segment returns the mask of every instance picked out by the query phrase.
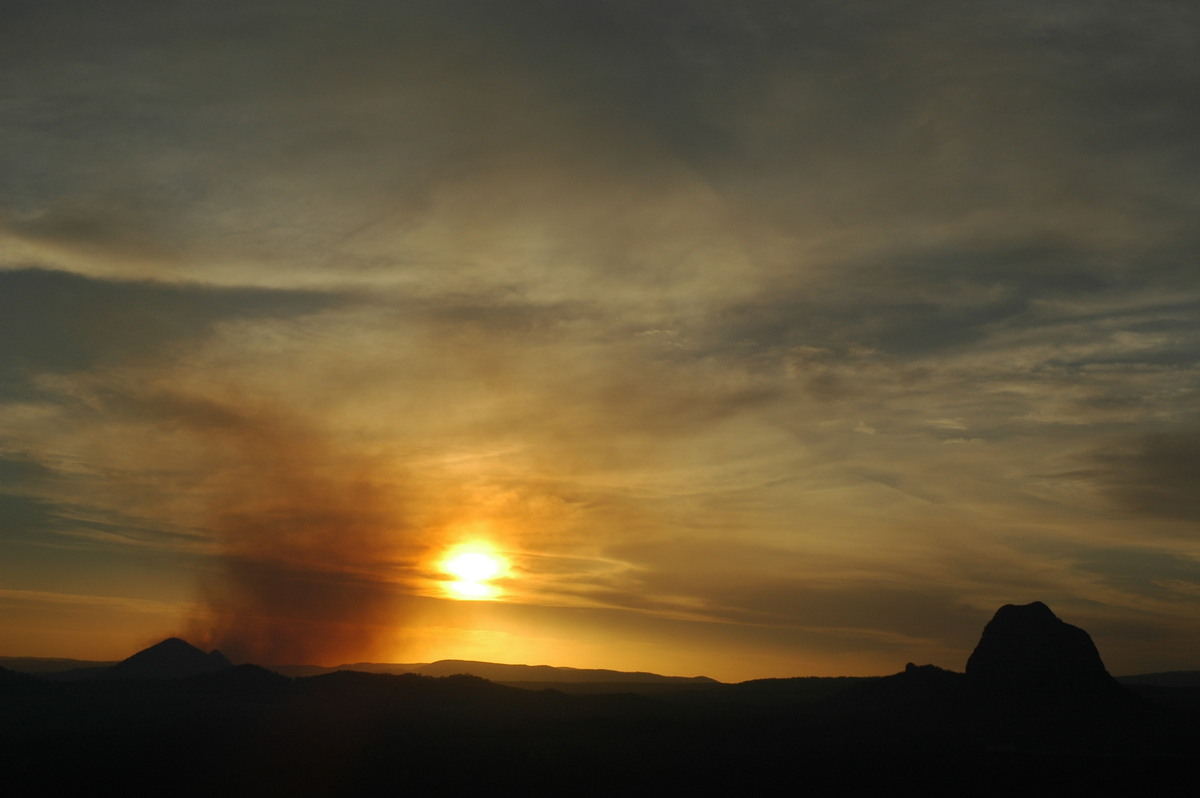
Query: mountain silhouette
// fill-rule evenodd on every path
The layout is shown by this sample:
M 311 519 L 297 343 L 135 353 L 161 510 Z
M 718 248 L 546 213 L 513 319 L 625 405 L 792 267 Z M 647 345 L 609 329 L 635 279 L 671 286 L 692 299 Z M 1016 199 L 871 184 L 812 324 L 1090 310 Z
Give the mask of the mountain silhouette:
M 1118 689 L 1118 684 L 1108 673 L 1089 634 L 1081 628 L 1063 622 L 1041 601 L 1024 605 L 1003 605 L 984 628 L 981 639 L 967 662 L 966 673 L 971 685 L 981 688 L 1031 691 L 1086 691 Z
M 206 653 L 174 637 L 110 667 L 108 676 L 73 682 L 0 670 L 0 742 L 13 784 L 36 783 L 45 794 L 89 794 L 101 776 L 141 794 L 220 795 L 290 795 L 468 794 L 492 783 L 519 794 L 630 795 L 687 792 L 731 794 L 774 793 L 783 785 L 817 794 L 875 794 L 908 782 L 931 794 L 1138 794 L 1191 777 L 1200 743 L 1200 716 L 1187 688 L 1154 687 L 1144 700 L 1111 683 L 1088 634 L 1057 619 L 1045 604 L 1002 607 L 987 626 L 965 674 L 914 663 L 892 676 L 772 679 L 730 685 L 702 680 L 685 689 L 656 689 L 653 682 L 626 681 L 621 692 L 573 694 L 565 690 L 506 686 L 475 676 L 336 672 L 292 678 L 254 665 L 231 666 L 219 652 Z M 613 679 L 614 672 L 580 670 L 548 675 Z M 460 672 L 480 664 L 452 660 L 439 667 Z M 1167 707 L 1158 697 L 1181 690 L 1187 695 Z M 544 675 L 539 669 L 506 671 L 501 675 Z
M 207 653 L 179 638 L 172 637 L 134 654 L 121 662 L 94 675 L 93 679 L 177 679 L 215 672 L 232 667 L 232 663 L 217 650 Z

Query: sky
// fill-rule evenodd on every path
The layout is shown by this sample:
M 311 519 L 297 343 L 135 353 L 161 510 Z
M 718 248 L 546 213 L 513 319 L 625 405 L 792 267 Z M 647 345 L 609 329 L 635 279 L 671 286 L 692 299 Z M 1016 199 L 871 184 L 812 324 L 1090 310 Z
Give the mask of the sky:
M 460 659 L 649 671 L 723 679 L 895 673 L 911 660 L 959 670 L 998 606 L 1040 600 L 1091 635 L 1114 674 L 1200 668 L 1200 53 L 1195 3 L 1019 0 L 956 2 L 438 0 L 334 2 L 0 0 L 0 554 L 0 655 L 118 659 L 174 633 L 240 661 L 274 664 Z M 473 601 L 449 589 L 448 556 L 490 551 L 500 572 Z

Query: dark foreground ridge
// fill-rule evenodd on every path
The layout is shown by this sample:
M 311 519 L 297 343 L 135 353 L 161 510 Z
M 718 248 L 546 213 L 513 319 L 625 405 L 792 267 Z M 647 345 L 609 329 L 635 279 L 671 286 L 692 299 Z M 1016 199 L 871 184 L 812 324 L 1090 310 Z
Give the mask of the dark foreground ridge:
M 1110 679 L 1087 633 L 1061 622 L 1044 604 L 1002 608 L 986 629 L 965 674 L 913 664 L 884 678 L 772 679 L 729 685 L 702 681 L 690 689 L 658 691 L 632 680 L 625 692 L 589 695 L 513 688 L 472 676 L 336 672 L 294 679 L 253 665 L 230 666 L 217 652 L 207 654 L 180 640 L 167 640 L 118 664 L 121 676 L 57 682 L 0 668 L 0 741 L 11 782 L 37 784 L 39 794 L 92 793 L 98 784 L 119 784 L 122 794 L 243 795 L 523 794 L 614 795 L 799 791 L 807 795 L 860 794 L 914 783 L 925 794 L 1063 794 L 1143 792 L 1173 775 L 1189 774 L 1200 745 L 1200 714 L 1142 698 Z

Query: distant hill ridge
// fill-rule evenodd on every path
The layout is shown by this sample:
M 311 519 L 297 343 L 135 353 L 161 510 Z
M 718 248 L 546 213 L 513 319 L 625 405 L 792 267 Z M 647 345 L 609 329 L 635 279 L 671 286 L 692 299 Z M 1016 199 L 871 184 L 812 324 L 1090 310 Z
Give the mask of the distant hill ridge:
M 549 685 L 588 684 L 622 685 L 699 686 L 720 684 L 709 677 L 666 676 L 647 672 L 628 672 L 604 669 L 584 669 L 543 665 L 508 664 L 463 660 L 441 660 L 430 663 L 353 663 L 330 667 L 308 665 L 270 666 L 270 670 L 288 677 L 305 677 L 343 671 L 389 674 L 410 673 L 437 677 L 465 674 L 500 683 Z M 232 663 L 219 651 L 206 652 L 177 637 L 171 637 L 116 663 L 58 659 L 20 658 L 0 658 L 0 665 L 16 672 L 35 673 L 55 681 L 73 681 L 99 679 L 174 679 L 210 673 L 232 667 Z
M 108 668 L 116 664 L 117 660 L 82 660 L 66 658 L 32 657 L 0 657 L 0 666 L 13 671 L 31 674 L 52 674 L 75 670 Z
M 1171 687 L 1200 687 L 1200 670 L 1125 676 L 1114 679 L 1107 672 L 1089 635 L 1083 630 L 1065 623 L 1040 601 L 1024 605 L 1004 605 L 985 628 L 980 641 L 967 664 L 967 679 L 976 686 L 1015 689 L 1111 689 L 1120 684 Z M 414 674 L 437 677 L 464 674 L 503 684 L 531 687 L 554 687 L 560 685 L 694 687 L 721 684 L 706 676 L 668 676 L 652 673 L 448 659 L 427 663 L 389 663 L 359 662 L 330 667 L 310 665 L 268 666 L 271 671 L 289 677 L 306 677 L 341 671 L 355 671 L 380 674 Z M 35 674 L 54 681 L 102 679 L 173 679 L 212 673 L 234 667 L 220 651 L 206 652 L 174 636 L 116 663 L 36 657 L 0 657 L 0 667 L 12 672 Z M 915 679 L 912 665 L 902 676 Z
M 678 676 L 667 676 L 646 672 L 628 672 L 604 669 L 583 669 L 542 665 L 509 664 L 462 660 L 440 660 L 432 663 L 404 665 L 385 665 L 373 663 L 360 663 L 343 665 L 333 670 L 360 670 L 372 672 L 402 673 L 406 672 L 432 676 L 445 676 L 461 674 L 471 675 L 498 682 L 562 682 L 643 683 L 656 682 L 716 684 L 716 680 L 703 676 L 688 677 Z
M 1176 671 L 1133 675 L 1129 676 L 1117 677 L 1119 683 L 1129 685 L 1147 685 L 1169 687 L 1191 687 L 1200 688 L 1200 669 L 1190 671 Z

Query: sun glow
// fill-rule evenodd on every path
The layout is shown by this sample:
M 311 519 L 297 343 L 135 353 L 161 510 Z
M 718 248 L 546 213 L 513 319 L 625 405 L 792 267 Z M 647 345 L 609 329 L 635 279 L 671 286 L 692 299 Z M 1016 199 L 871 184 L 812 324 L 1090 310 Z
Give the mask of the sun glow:
M 501 590 L 491 582 L 506 575 L 508 570 L 508 562 L 489 548 L 478 544 L 457 547 L 447 554 L 440 564 L 441 570 L 454 579 L 445 583 L 446 592 L 453 598 L 468 600 L 489 600 L 499 598 Z

